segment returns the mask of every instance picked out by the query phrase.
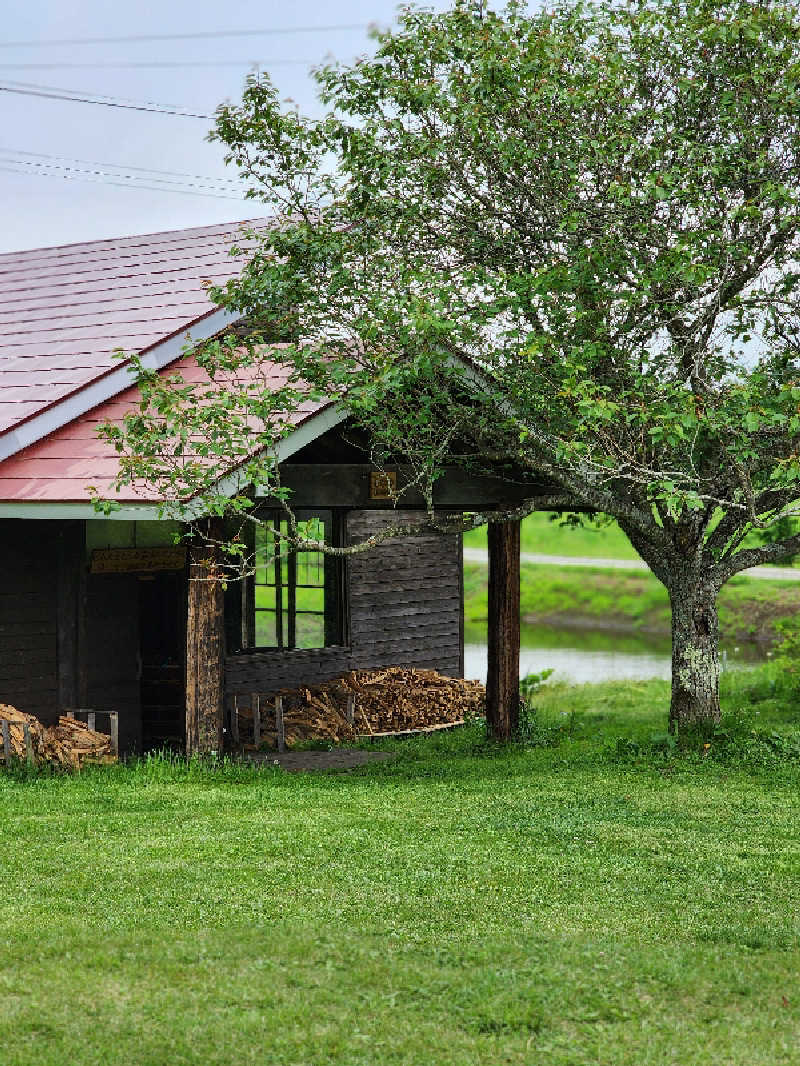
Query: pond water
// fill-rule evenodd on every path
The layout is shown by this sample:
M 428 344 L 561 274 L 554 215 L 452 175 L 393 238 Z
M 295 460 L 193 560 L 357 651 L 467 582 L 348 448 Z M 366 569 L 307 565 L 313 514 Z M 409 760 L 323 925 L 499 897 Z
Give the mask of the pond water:
M 522 625 L 521 634 L 520 674 L 539 673 L 545 669 L 554 669 L 553 679 L 572 683 L 595 682 L 613 680 L 669 679 L 671 670 L 670 640 L 656 636 L 619 634 L 606 631 L 527 625 Z M 465 678 L 485 681 L 487 668 L 487 650 L 485 630 L 477 626 L 465 626 Z M 723 646 L 723 663 L 725 667 L 753 664 L 765 660 L 765 652 L 756 645 Z

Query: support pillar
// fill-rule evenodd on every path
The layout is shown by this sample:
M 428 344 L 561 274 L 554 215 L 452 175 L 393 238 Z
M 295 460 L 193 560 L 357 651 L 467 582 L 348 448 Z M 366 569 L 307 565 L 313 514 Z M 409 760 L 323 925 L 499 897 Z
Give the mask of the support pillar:
M 224 608 L 219 549 L 212 544 L 198 543 L 190 547 L 186 641 L 186 755 L 222 753 L 223 738 L 224 668 Z M 219 539 L 219 530 L 216 523 L 209 523 L 211 538 Z
M 519 727 L 520 594 L 520 520 L 488 523 L 489 576 L 488 581 L 488 621 L 487 726 L 489 735 L 496 739 L 506 741 L 513 738 Z

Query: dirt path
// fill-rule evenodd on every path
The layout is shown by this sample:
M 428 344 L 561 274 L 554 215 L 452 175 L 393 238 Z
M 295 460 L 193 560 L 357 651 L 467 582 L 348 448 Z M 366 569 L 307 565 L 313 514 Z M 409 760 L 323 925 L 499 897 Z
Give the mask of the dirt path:
M 648 571 L 647 564 L 638 559 L 597 558 L 581 556 L 563 556 L 521 552 L 521 562 L 530 564 L 560 566 L 565 566 L 602 569 Z M 800 581 L 800 569 L 785 567 L 760 566 L 742 572 L 742 576 L 751 578 L 778 581 Z M 487 552 L 479 548 L 464 548 L 464 561 L 487 564 Z
M 344 748 L 331 751 L 306 751 L 288 752 L 281 754 L 275 752 L 253 753 L 246 756 L 247 761 L 262 765 L 277 765 L 288 771 L 346 771 L 370 763 L 389 760 L 395 757 L 393 753 L 381 751 L 370 751 Z

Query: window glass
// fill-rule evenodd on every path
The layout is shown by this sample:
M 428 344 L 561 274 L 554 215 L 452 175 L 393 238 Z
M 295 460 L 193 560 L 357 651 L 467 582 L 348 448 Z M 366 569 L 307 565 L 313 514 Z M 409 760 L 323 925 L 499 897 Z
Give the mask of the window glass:
M 341 561 L 321 551 L 289 551 L 287 547 L 288 522 L 277 512 L 267 516 L 256 529 L 252 606 L 255 617 L 252 630 L 256 647 L 303 648 L 318 648 L 342 643 Z M 314 515 L 299 513 L 297 519 L 308 523 L 308 538 L 332 544 L 332 512 L 322 512 Z

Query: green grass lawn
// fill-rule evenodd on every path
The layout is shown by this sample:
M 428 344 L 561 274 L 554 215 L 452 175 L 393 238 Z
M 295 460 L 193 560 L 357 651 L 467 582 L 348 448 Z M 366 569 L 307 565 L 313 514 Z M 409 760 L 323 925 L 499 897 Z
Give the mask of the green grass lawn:
M 617 757 L 616 737 L 646 739 L 664 728 L 668 696 L 664 683 L 545 688 L 539 700 L 543 726 L 566 726 L 557 747 L 493 749 L 482 742 L 478 725 L 440 738 L 397 743 L 398 761 L 342 775 L 289 775 L 277 769 L 205 768 L 151 762 L 57 778 L 0 776 L 0 819 L 4 844 L 0 866 L 0 1058 L 5 1066 L 231 1064 L 437 1064 L 631 1064 L 767 1064 L 800 1062 L 800 771 L 796 760 Z M 782 678 L 764 672 L 725 678 L 727 706 L 744 705 L 751 721 L 788 734 L 800 729 L 800 713 L 781 691 Z
M 666 635 L 670 633 L 670 613 L 667 591 L 650 572 L 625 571 L 523 564 L 521 584 L 521 612 L 531 624 L 548 623 L 557 626 L 596 626 Z M 800 608 L 800 586 L 790 581 L 754 581 L 745 577 L 735 577 L 723 587 L 718 600 L 721 629 L 725 639 L 743 641 L 754 638 L 767 643 L 775 638 L 774 623 L 780 619 L 796 614 Z M 484 624 L 487 617 L 487 567 L 480 564 L 464 563 L 465 620 L 467 624 Z
M 568 556 L 573 557 L 583 556 L 595 558 L 634 559 L 640 558 L 615 522 L 598 527 L 590 523 L 579 527 L 566 526 L 557 518 L 553 519 L 550 513 L 536 511 L 523 520 L 521 530 L 521 546 L 523 552 Z M 464 535 L 464 544 L 468 547 L 486 547 L 486 526 Z M 756 546 L 759 542 L 758 538 L 752 535 L 744 544 Z M 785 561 L 779 565 L 792 565 L 791 561 Z
M 639 557 L 624 534 L 614 522 L 599 529 L 592 525 L 569 527 L 562 525 L 558 519 L 551 520 L 549 513 L 537 512 L 524 519 L 521 528 L 521 548 L 526 552 L 571 556 L 584 556 L 598 558 L 638 559 Z M 486 526 L 464 535 L 464 544 L 468 547 L 486 547 Z

